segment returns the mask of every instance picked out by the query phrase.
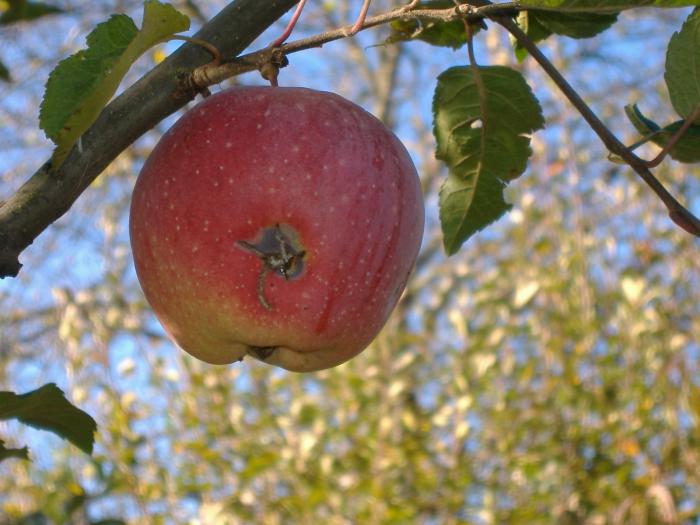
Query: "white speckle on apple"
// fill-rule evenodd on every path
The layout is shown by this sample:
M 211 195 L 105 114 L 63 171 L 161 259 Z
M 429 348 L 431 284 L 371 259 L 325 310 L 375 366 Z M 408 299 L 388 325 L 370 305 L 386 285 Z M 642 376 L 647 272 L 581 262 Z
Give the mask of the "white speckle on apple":
M 200 170 L 199 169 L 195 169 L 195 174 L 198 175 L 200 174 Z
M 292 146 L 292 152 L 296 153 L 299 152 L 299 146 L 295 144 L 295 145 Z
M 226 141 L 225 143 L 225 147 L 226 149 L 230 149 L 232 146 L 233 145 L 231 141 Z
M 175 227 L 176 231 L 180 231 L 181 230 L 181 226 L 178 224 L 177 223 Z
M 270 173 L 274 173 L 275 171 L 275 167 L 273 166 L 269 166 L 268 168 L 268 172 Z
M 199 251 L 199 246 L 197 245 L 193 245 L 192 248 L 192 253 L 195 253 Z
M 257 129 L 261 129 L 262 128 L 262 124 L 260 123 L 259 122 L 256 126 Z
M 228 183 L 229 185 L 233 185 L 234 181 L 235 180 L 231 177 L 228 178 Z

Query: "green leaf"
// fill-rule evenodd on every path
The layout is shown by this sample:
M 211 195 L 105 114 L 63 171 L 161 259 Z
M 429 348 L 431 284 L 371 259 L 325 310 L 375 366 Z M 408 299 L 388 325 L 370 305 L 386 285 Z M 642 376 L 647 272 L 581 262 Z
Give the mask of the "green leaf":
M 665 80 L 668 88 L 672 105 L 679 115 L 685 118 L 689 116 L 700 102 L 700 9 L 695 9 L 689 16 L 679 32 L 674 33 L 669 43 L 666 58 Z M 694 122 L 700 124 L 700 116 Z
M 534 11 L 529 14 L 535 17 L 538 23 L 552 33 L 563 35 L 573 38 L 579 39 L 592 37 L 608 29 L 617 19 L 618 13 L 603 14 L 589 13 L 574 13 L 540 12 Z
M 29 459 L 28 452 L 28 448 L 26 447 L 19 449 L 6 448 L 3 440 L 0 439 L 0 462 L 10 458 L 15 458 L 27 460 Z
M 636 104 L 625 106 L 625 112 L 637 131 L 644 137 L 654 134 L 649 139 L 661 148 L 665 147 L 668 141 L 683 124 L 682 119 L 662 128 L 657 124 L 643 115 Z M 687 163 L 695 163 L 700 162 L 700 126 L 696 125 L 691 125 L 673 148 L 669 151 L 669 155 L 674 159 L 680 162 Z
M 144 5 L 143 26 L 139 31 L 130 17 L 123 15 L 113 15 L 109 20 L 98 25 L 87 37 L 87 48 L 61 61 L 49 76 L 40 110 L 40 125 L 47 135 L 57 146 L 52 159 L 54 169 L 58 166 L 84 131 L 91 125 L 116 91 L 119 84 L 133 62 L 146 50 L 171 35 L 189 29 L 189 19 L 169 5 L 152 0 L 147 0 Z
M 453 255 L 465 240 L 502 216 L 511 207 L 505 202 L 503 192 L 506 184 L 523 173 L 531 151 L 529 134 L 545 125 L 540 106 L 520 72 L 501 66 L 478 67 L 478 79 L 470 67 L 452 67 L 439 76 L 433 102 L 434 132 L 437 143 L 436 157 L 444 161 L 449 169 L 449 175 L 440 192 L 440 215 L 446 252 Z
M 16 419 L 23 423 L 34 427 L 52 432 L 68 440 L 73 444 L 88 454 L 92 453 L 96 424 L 93 418 L 67 401 L 62 391 L 53 383 L 49 383 L 36 390 L 20 395 L 10 392 L 0 392 L 0 420 Z
M 521 0 L 518 4 L 521 8 L 528 9 L 534 9 L 549 10 L 573 13 L 615 13 L 622 10 L 643 7 L 674 8 L 700 5 L 700 0 L 586 0 Z
M 6 82 L 11 82 L 11 78 L 9 70 L 7 68 L 4 63 L 0 62 L 0 80 L 2 80 Z
M 432 45 L 457 49 L 466 43 L 466 33 L 464 23 L 459 20 L 447 23 L 424 19 L 419 17 L 406 20 L 398 20 L 391 22 L 392 33 L 385 43 L 410 40 L 420 40 Z M 443 9 L 454 7 L 454 3 L 450 0 L 429 0 L 418 4 L 414 11 L 418 12 L 427 9 Z M 477 25 L 471 25 L 474 33 L 480 29 Z
M 31 2 L 24 0 L 10 0 L 8 7 L 0 16 L 0 25 L 7 25 L 13 23 L 24 21 L 30 21 L 47 15 L 64 13 L 65 11 L 55 6 L 39 2 Z
M 605 14 L 587 13 L 566 13 L 539 11 L 534 10 L 529 12 L 524 11 L 519 14 L 517 22 L 533 42 L 541 41 L 553 34 L 558 34 L 578 39 L 593 37 L 609 28 L 617 19 L 618 13 Z M 527 55 L 526 51 L 516 42 L 515 47 L 517 59 L 521 60 Z

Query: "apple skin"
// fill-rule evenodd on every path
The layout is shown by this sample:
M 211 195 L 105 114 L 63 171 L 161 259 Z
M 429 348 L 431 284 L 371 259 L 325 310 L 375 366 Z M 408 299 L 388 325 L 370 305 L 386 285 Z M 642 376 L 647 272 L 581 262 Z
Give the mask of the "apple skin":
M 334 367 L 360 353 L 380 331 L 401 295 L 418 253 L 424 228 L 424 208 L 418 175 L 407 151 L 391 131 L 367 111 L 335 94 L 302 88 L 272 87 L 234 87 L 210 96 L 187 112 L 161 139 L 145 163 L 134 188 L 130 213 L 130 236 L 137 275 L 148 302 L 168 334 L 186 352 L 212 365 L 231 363 L 249 355 L 286 369 L 301 372 Z M 283 231 L 299 253 L 300 271 L 286 280 L 280 271 L 267 270 L 260 278 L 265 263 L 248 247 L 277 231 Z

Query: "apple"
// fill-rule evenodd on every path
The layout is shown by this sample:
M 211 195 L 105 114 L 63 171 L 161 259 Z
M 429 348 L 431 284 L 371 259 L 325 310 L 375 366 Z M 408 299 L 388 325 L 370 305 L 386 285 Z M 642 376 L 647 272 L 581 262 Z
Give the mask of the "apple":
M 161 139 L 145 163 L 134 188 L 130 212 L 130 236 L 137 275 L 148 302 L 167 333 L 186 352 L 211 364 L 227 364 L 249 356 L 292 371 L 311 371 L 337 366 L 364 350 L 381 329 L 399 299 L 418 254 L 424 226 L 424 209 L 418 176 L 409 154 L 392 132 L 367 111 L 335 94 L 302 88 L 272 87 L 234 87 L 210 96 L 187 112 Z

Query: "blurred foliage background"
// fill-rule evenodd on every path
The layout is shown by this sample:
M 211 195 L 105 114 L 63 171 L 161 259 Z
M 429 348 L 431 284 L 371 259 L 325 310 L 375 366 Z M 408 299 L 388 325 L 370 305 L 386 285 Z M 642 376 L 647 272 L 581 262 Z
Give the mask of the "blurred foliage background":
M 426 195 L 428 225 L 419 264 L 403 300 L 379 338 L 362 355 L 336 369 L 305 375 L 292 374 L 251 361 L 224 367 L 206 365 L 181 352 L 168 341 L 144 301 L 135 278 L 129 249 L 127 221 L 130 193 L 142 162 L 172 118 L 138 141 L 106 170 L 68 213 L 24 252 L 20 277 L 0 282 L 0 389 L 25 392 L 53 380 L 99 423 L 95 453 L 90 458 L 56 437 L 12 423 L 0 423 L 0 434 L 10 447 L 30 444 L 31 462 L 12 459 L 0 463 L 0 524 L 332 524 L 700 524 L 700 390 L 698 368 L 700 321 L 700 259 L 697 241 L 669 223 L 662 206 L 626 167 L 608 163 L 605 150 L 529 58 L 518 65 L 505 32 L 494 26 L 476 37 L 479 61 L 493 64 L 508 63 L 523 70 L 544 107 L 547 129 L 533 137 L 534 154 L 527 173 L 508 189 L 514 210 L 448 260 L 441 249 L 435 196 L 445 172 L 433 158 L 430 105 L 436 75 L 450 65 L 466 63 L 466 50 L 437 49 L 420 42 L 383 46 L 387 27 L 292 56 L 280 83 L 333 90 L 366 107 L 396 129 L 416 161 Z M 45 79 L 57 61 L 83 46 L 85 33 L 114 12 L 128 12 L 140 24 L 141 0 L 54 1 L 65 13 L 0 27 L 0 57 L 13 79 L 0 84 L 0 199 L 12 193 L 51 153 L 36 122 Z M 611 30 L 590 40 L 551 39 L 542 44 L 546 52 L 615 132 L 629 144 L 637 138 L 624 117 L 623 104 L 638 102 L 642 110 L 664 124 L 674 119 L 663 83 L 665 45 L 688 11 L 645 9 L 625 13 Z M 295 36 L 315 33 L 354 20 L 359 1 L 317 1 L 309 3 Z M 668 160 L 657 172 L 697 213 L 700 209 L 699 170 Z M 172 2 L 192 17 L 195 29 L 218 11 L 223 1 L 176 0 Z M 124 83 L 131 83 L 177 45 L 168 44 L 141 59 Z M 282 31 L 283 20 L 253 47 L 263 47 Z M 371 9 L 378 12 L 399 2 L 375 0 Z M 234 82 L 262 83 L 255 75 L 244 75 Z

